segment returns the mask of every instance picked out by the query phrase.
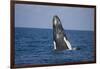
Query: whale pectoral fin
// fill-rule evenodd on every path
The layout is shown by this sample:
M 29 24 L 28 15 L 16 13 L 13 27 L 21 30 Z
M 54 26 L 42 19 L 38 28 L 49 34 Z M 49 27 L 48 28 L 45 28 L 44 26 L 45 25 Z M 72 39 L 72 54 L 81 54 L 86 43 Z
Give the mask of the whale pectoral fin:
M 67 45 L 69 50 L 72 50 L 72 47 L 70 43 L 66 38 L 65 36 L 64 39 L 64 40 L 66 44 Z
M 56 42 L 54 41 L 53 42 L 55 51 L 56 49 Z

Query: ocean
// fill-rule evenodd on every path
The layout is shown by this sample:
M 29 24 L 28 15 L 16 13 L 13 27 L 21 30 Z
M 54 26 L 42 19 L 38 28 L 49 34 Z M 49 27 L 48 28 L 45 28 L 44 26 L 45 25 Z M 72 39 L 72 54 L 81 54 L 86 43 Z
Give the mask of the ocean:
M 71 30 L 65 30 L 65 32 L 73 48 L 81 48 L 78 50 L 70 50 L 58 51 L 54 51 L 53 42 L 53 33 L 52 29 L 48 29 L 32 28 L 26 28 L 16 27 L 15 30 L 15 64 L 18 65 L 23 65 L 27 64 L 29 65 L 34 64 L 32 65 L 48 64 L 61 64 L 75 62 L 80 62 L 84 61 L 89 62 L 94 61 L 94 32 L 92 31 L 87 31 Z

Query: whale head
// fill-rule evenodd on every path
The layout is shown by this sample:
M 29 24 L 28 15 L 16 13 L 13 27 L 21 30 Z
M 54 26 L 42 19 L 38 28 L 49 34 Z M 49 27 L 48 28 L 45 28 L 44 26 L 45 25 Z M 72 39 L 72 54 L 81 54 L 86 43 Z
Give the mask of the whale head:
M 57 34 L 58 33 L 62 33 L 63 30 L 60 19 L 56 14 L 54 17 L 53 15 L 53 27 Z
M 60 20 L 58 16 L 56 14 L 53 18 L 53 25 L 56 26 L 60 24 Z

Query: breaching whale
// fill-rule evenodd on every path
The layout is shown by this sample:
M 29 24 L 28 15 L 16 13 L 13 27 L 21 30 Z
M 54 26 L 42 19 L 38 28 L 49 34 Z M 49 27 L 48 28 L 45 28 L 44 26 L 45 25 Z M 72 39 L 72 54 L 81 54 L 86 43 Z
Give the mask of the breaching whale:
M 59 18 L 56 14 L 54 17 L 53 15 L 53 38 L 54 50 L 58 50 L 59 51 L 68 49 L 66 50 L 72 50 L 72 47 L 64 31 L 63 27 Z

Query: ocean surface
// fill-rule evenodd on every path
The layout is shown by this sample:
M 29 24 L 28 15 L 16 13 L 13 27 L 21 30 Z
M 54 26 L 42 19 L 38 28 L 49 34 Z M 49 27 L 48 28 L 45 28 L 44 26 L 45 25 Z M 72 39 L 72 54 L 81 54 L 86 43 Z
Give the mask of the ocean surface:
M 65 32 L 73 48 L 80 48 L 80 50 L 70 50 L 58 51 L 54 51 L 53 42 L 53 33 L 52 29 L 48 29 L 32 28 L 22 28 L 16 27 L 15 30 L 15 64 L 18 65 L 29 64 L 27 65 L 31 64 L 29 65 L 34 64 L 32 65 L 44 64 L 61 64 L 73 62 L 80 62 L 84 61 L 89 62 L 94 61 L 94 53 L 93 55 L 94 49 L 94 41 L 93 37 L 94 39 L 93 31 L 81 31 L 69 30 L 65 30 Z

